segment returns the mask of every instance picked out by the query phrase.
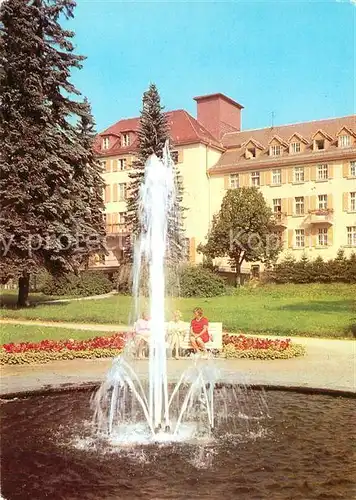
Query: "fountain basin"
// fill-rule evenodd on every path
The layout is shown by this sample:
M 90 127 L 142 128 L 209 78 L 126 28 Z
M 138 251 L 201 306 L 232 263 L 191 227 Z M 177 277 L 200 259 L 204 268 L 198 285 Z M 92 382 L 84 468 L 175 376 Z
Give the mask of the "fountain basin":
M 353 498 L 356 491 L 354 457 L 356 432 L 352 422 L 354 415 L 354 399 L 323 394 L 306 394 L 288 391 L 267 391 L 265 398 L 269 411 L 259 416 L 255 408 L 261 394 L 259 390 L 249 390 L 245 400 L 229 398 L 228 418 L 219 420 L 215 433 L 198 439 L 170 440 L 122 445 L 93 434 L 91 425 L 92 413 L 89 403 L 94 388 L 89 387 L 80 390 L 56 391 L 1 400 L 2 428 L 1 461 L 2 493 L 5 499 L 34 499 L 96 500 L 148 498 L 171 499 L 189 498 L 274 499 Z M 228 391 L 228 395 L 237 387 L 220 384 L 215 391 Z

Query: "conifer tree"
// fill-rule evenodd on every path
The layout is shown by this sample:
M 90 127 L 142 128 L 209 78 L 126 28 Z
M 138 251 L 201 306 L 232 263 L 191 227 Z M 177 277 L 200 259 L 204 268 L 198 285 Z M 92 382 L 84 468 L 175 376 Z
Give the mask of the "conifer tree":
M 126 258 L 132 261 L 132 245 L 135 238 L 140 234 L 141 230 L 138 214 L 140 187 L 144 178 L 144 169 L 145 163 L 150 155 L 154 153 L 157 157 L 162 158 L 163 150 L 166 140 L 169 140 L 169 125 L 161 103 L 159 94 L 156 86 L 152 83 L 148 90 L 144 93 L 142 103 L 142 108 L 138 133 L 139 146 L 137 158 L 133 165 L 133 170 L 129 174 L 131 181 L 129 185 L 127 207 L 127 217 L 132 236 L 126 252 Z M 169 215 L 168 230 L 169 248 L 171 253 L 170 259 L 175 262 L 181 261 L 183 251 L 182 238 L 182 219 L 183 209 L 181 205 L 183 197 L 183 189 L 182 180 L 176 165 L 175 166 L 176 196 L 174 206 L 172 211 Z
M 81 68 L 84 57 L 75 55 L 71 40 L 75 34 L 61 27 L 59 20 L 71 18 L 76 3 L 72 0 L 5 0 L 0 6 L 0 87 L 1 91 L 0 112 L 1 123 L 0 128 L 1 173 L 0 184 L 1 252 L 3 267 L 3 280 L 11 276 L 19 276 L 19 290 L 18 305 L 26 305 L 30 273 L 43 265 L 53 274 L 76 269 L 87 259 L 90 253 L 103 245 L 104 224 L 100 213 L 102 206 L 98 196 L 101 185 L 98 177 L 99 171 L 91 152 L 93 125 L 89 105 L 78 100 L 79 92 L 70 81 L 70 73 L 73 68 Z M 75 124 L 75 118 L 79 119 L 80 125 Z

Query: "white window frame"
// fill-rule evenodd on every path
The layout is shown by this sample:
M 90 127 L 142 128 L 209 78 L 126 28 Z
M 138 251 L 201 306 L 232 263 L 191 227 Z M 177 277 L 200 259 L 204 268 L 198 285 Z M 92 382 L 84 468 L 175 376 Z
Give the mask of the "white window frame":
M 356 192 L 350 192 L 350 210 L 351 212 L 355 212 L 356 210 Z
M 327 209 L 328 205 L 328 199 L 327 194 L 320 194 L 322 195 L 318 195 L 318 208 L 319 210 L 323 210 Z
M 270 156 L 281 156 L 282 152 L 282 150 L 281 145 L 271 145 L 270 148 Z
M 328 164 L 319 164 L 317 167 L 317 180 L 327 180 L 329 177 L 329 171 Z
M 303 229 L 295 229 L 295 247 L 298 248 L 304 248 L 305 246 L 305 230 Z
M 350 246 L 356 246 L 356 226 L 348 226 L 347 229 L 347 245 Z
M 230 190 L 231 189 L 235 189 L 239 188 L 239 174 L 230 174 L 229 179 Z
M 350 161 L 350 176 L 355 177 L 356 177 L 356 161 Z
M 318 231 L 318 246 L 322 247 L 327 246 L 328 246 L 328 229 L 326 228 L 319 228 Z
M 282 182 L 282 178 L 281 169 L 272 169 L 272 184 L 275 185 L 280 185 Z
M 106 150 L 109 149 L 110 143 L 109 137 L 104 137 L 102 140 L 102 149 Z
M 130 134 L 128 133 L 123 133 L 121 137 L 121 141 L 122 147 L 126 147 L 130 145 Z
M 254 186 L 260 186 L 260 173 L 259 171 L 255 171 L 251 173 L 251 185 Z
M 119 183 L 118 186 L 118 201 L 124 201 L 126 198 L 126 183 Z
M 127 162 L 126 158 L 122 158 L 118 160 L 118 170 L 121 171 L 125 170 L 126 168 Z
M 292 142 L 290 145 L 290 152 L 291 154 L 295 154 L 300 153 L 301 149 L 301 143 L 299 142 Z
M 295 215 L 304 215 L 305 213 L 305 201 L 304 196 L 299 196 L 301 197 L 295 197 L 294 201 L 295 205 Z
M 340 135 L 338 139 L 338 147 L 343 148 L 350 147 L 351 145 L 351 136 L 346 134 L 342 134 L 344 135 Z
M 294 182 L 304 182 L 305 180 L 305 171 L 304 167 L 294 167 Z
M 118 215 L 119 215 L 118 218 L 118 223 L 121 224 L 125 224 L 126 220 L 126 212 L 119 212 Z
M 273 213 L 281 213 L 282 211 L 282 199 L 280 198 L 276 198 L 278 199 L 273 199 Z

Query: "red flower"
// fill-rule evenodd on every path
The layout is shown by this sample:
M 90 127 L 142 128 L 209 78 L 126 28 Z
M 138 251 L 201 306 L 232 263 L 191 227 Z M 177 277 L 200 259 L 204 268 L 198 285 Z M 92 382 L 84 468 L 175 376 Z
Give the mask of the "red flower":
M 61 351 L 65 349 L 76 351 L 82 351 L 91 350 L 99 348 L 118 349 L 122 349 L 125 344 L 125 333 L 117 333 L 107 337 L 96 337 L 91 339 L 81 340 L 72 340 L 74 339 L 54 341 L 50 340 L 45 340 L 35 343 L 27 342 L 3 344 L 2 347 L 7 353 L 16 353 L 32 351 Z

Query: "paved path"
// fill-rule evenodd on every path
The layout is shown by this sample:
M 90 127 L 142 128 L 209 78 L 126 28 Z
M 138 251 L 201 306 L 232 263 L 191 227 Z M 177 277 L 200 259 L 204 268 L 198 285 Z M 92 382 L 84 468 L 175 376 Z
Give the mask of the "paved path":
M 41 304 L 41 305 L 57 303 L 66 303 L 76 301 L 95 300 L 99 300 L 109 298 L 115 295 L 117 295 L 117 291 L 113 291 L 106 294 L 94 295 L 96 296 L 81 297 L 73 298 L 75 297 L 69 298 L 58 299 L 50 300 L 52 299 L 42 301 L 37 303 L 37 305 Z
M 315 388 L 348 391 L 356 393 L 356 341 L 338 340 L 329 340 L 309 338 L 293 338 L 296 342 L 303 343 L 307 349 L 307 353 L 304 357 L 287 360 L 232 360 L 218 359 L 213 362 L 221 371 L 220 379 L 224 381 L 256 384 Z M 71 384 L 75 385 L 90 382 L 99 382 L 103 380 L 107 371 L 111 364 L 111 359 L 89 360 L 58 361 L 42 365 L 8 365 L 1 367 L 1 379 L 0 394 L 28 391 Z M 188 359 L 168 361 L 168 374 L 171 381 L 177 380 L 184 369 L 193 362 Z M 143 378 L 147 376 L 148 363 L 144 360 L 134 362 L 134 367 L 138 374 Z M 123 327 L 118 325 L 111 325 L 110 328 L 118 328 L 122 331 Z M 93 329 L 98 330 L 98 325 L 91 325 Z
M 91 331 L 114 332 L 118 332 L 131 331 L 132 327 L 126 325 L 112 324 L 97 324 L 91 323 L 87 324 L 83 323 L 58 322 L 54 321 L 45 321 L 29 320 L 7 319 L 0 319 L 0 329 L 2 324 L 33 325 L 37 326 L 50 327 L 58 327 L 66 329 L 85 330 Z

